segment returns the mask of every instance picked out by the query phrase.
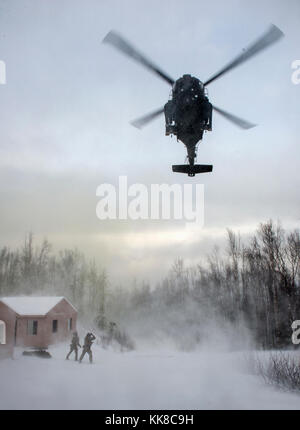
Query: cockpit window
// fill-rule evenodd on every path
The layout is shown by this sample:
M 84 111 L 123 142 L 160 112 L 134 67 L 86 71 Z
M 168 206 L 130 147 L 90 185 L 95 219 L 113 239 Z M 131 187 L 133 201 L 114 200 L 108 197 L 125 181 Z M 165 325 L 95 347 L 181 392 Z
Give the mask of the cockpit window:
M 196 78 L 192 77 L 189 75 L 184 75 L 184 76 L 176 81 L 173 85 L 172 90 L 173 96 L 178 96 L 184 93 L 189 93 L 192 97 L 192 99 L 200 98 L 203 97 L 204 90 L 204 86 L 203 83 Z

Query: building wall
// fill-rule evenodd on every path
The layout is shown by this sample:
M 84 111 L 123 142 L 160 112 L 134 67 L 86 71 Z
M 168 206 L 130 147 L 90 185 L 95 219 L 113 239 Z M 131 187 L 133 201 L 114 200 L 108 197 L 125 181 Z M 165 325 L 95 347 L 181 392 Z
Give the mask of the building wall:
M 0 358 L 12 357 L 13 355 L 14 342 L 15 330 L 15 326 L 16 314 L 8 307 L 4 304 L 5 303 L 0 302 L 0 320 L 4 322 L 5 323 L 6 339 L 6 344 L 0 344 Z
M 17 330 L 16 345 L 19 346 L 29 347 L 46 348 L 52 344 L 70 339 L 73 331 L 76 330 L 77 316 L 77 311 L 64 299 L 50 310 L 46 316 L 27 316 L 17 317 Z M 37 335 L 32 335 L 28 334 L 28 320 L 34 320 L 38 322 Z M 57 320 L 57 332 L 53 334 L 53 320 Z M 68 320 L 72 317 L 72 329 L 68 330 Z
M 59 303 L 47 314 L 46 319 L 46 324 L 49 329 L 47 336 L 47 341 L 51 344 L 62 341 L 71 339 L 72 334 L 75 329 L 76 331 L 77 317 L 77 311 L 64 299 Z M 52 328 L 52 324 L 53 320 L 58 320 L 58 328 L 56 333 L 53 333 Z M 68 320 L 72 318 L 72 327 L 69 331 L 68 324 Z
M 45 323 L 45 317 L 37 316 L 24 316 L 18 317 L 17 315 L 17 321 L 16 323 L 17 327 L 16 332 L 17 333 L 16 338 L 16 346 L 29 347 L 45 348 L 48 346 L 47 341 L 47 327 Z M 38 322 L 37 335 L 32 335 L 28 334 L 28 320 L 33 320 Z

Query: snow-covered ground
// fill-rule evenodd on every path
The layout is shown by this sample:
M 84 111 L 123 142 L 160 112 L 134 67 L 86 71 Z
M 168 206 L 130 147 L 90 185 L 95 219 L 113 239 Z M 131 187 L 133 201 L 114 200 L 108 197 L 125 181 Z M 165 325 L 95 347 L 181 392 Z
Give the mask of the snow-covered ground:
M 94 364 L 90 365 L 86 356 L 81 364 L 72 360 L 66 361 L 65 356 L 68 349 L 68 344 L 52 347 L 50 351 L 52 355 L 52 359 L 22 356 L 20 351 L 16 350 L 14 359 L 0 361 L 0 409 L 7 409 L 300 409 L 300 395 L 281 392 L 266 386 L 246 369 L 242 353 L 201 351 L 196 352 L 160 351 L 136 351 L 123 353 L 105 350 L 94 344 Z

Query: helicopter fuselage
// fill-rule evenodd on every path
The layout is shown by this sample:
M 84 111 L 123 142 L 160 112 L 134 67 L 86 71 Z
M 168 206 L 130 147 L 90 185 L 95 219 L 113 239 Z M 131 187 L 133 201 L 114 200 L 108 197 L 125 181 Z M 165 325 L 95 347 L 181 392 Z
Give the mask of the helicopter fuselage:
M 189 75 L 183 75 L 183 77 L 178 79 L 173 85 L 171 97 L 164 107 L 165 118 L 166 122 L 166 135 L 176 135 L 178 140 L 184 143 L 187 148 L 189 161 L 190 164 L 194 164 L 194 160 L 196 155 L 195 148 L 198 142 L 202 140 L 204 131 L 212 131 L 212 106 L 207 97 L 202 82 L 198 79 Z

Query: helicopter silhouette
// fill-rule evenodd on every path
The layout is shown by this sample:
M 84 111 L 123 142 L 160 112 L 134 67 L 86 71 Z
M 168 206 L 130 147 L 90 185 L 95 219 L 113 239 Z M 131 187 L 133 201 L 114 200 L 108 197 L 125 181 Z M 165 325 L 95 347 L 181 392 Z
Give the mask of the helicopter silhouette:
M 141 64 L 149 70 L 153 72 L 172 86 L 171 98 L 163 107 L 131 122 L 131 124 L 138 128 L 142 128 L 154 119 L 164 113 L 165 117 L 165 135 L 177 135 L 177 140 L 181 141 L 186 147 L 187 153 L 188 164 L 172 166 L 173 172 L 185 173 L 192 177 L 199 173 L 213 172 L 213 165 L 207 165 L 195 164 L 197 143 L 202 140 L 204 132 L 212 131 L 212 114 L 213 110 L 242 129 L 249 129 L 256 126 L 251 123 L 219 108 L 213 105 L 209 101 L 206 87 L 226 73 L 232 70 L 282 38 L 284 34 L 279 28 L 272 24 L 266 32 L 240 54 L 218 72 L 203 83 L 199 79 L 188 74 L 184 75 L 175 81 L 142 54 L 119 34 L 111 30 L 102 41 L 110 44 L 126 55 L 130 57 Z

